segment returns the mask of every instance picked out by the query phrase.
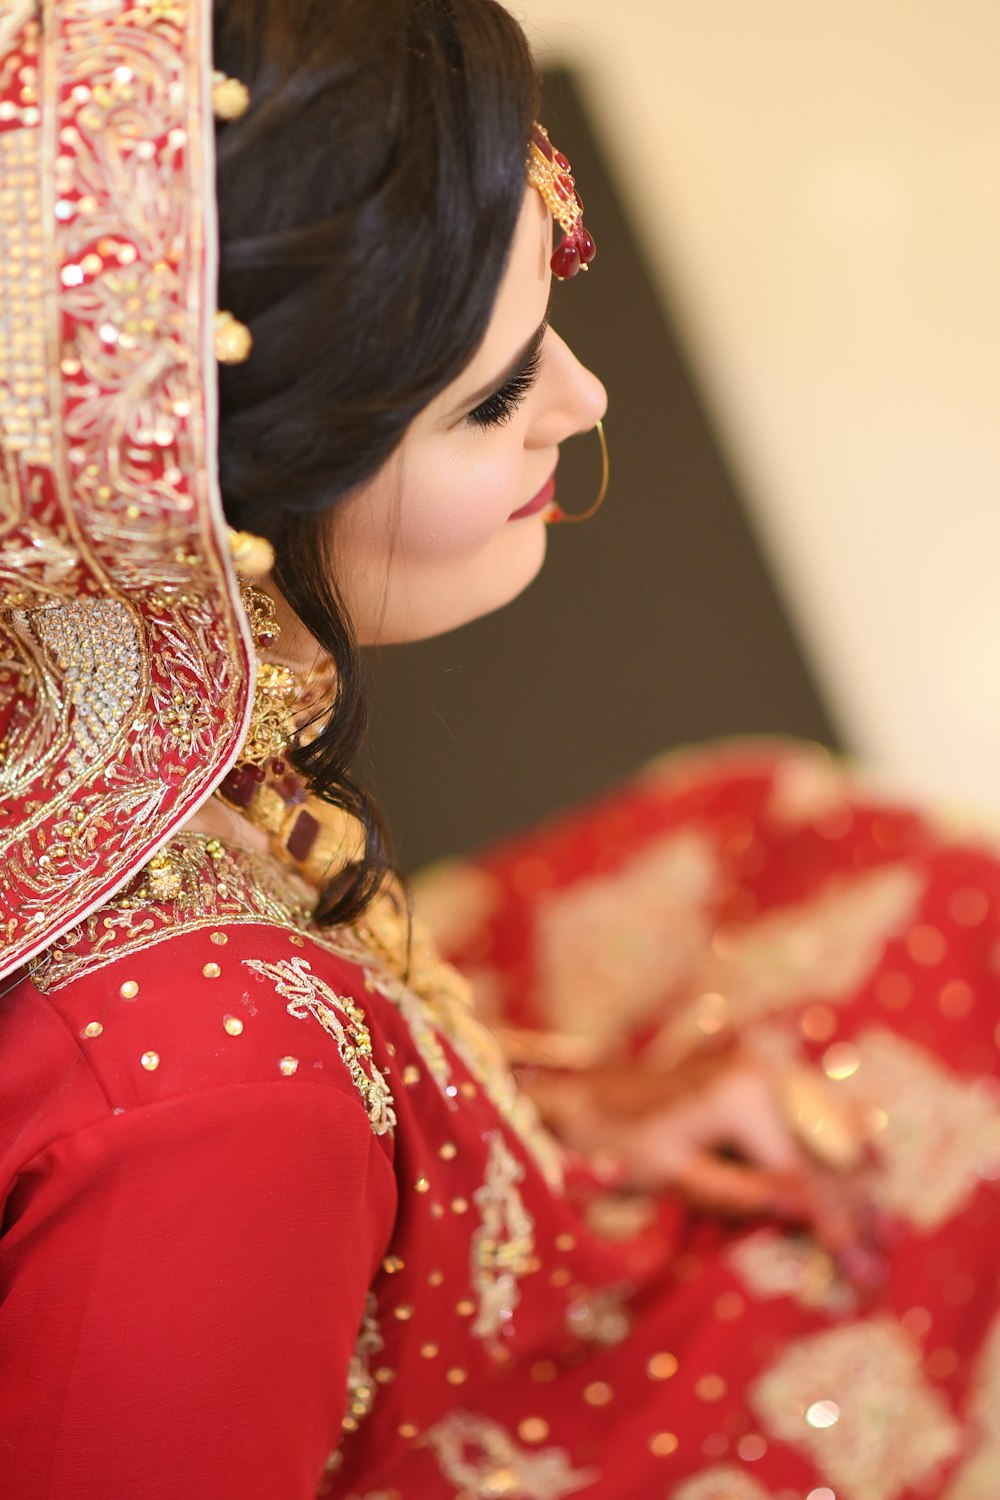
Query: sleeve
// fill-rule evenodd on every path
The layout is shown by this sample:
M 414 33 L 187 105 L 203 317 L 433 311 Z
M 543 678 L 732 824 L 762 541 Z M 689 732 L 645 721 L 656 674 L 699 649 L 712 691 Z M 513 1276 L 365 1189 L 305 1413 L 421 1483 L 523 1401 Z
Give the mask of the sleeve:
M 362 1110 L 345 1094 L 309 1081 L 280 1080 L 201 1092 L 110 1116 L 52 1145 L 22 1172 L 9 1202 L 0 1255 L 0 1490 L 5 1500 L 295 1500 L 313 1500 L 327 1456 L 339 1437 L 349 1362 L 363 1317 L 366 1292 L 391 1233 L 396 1194 L 392 1169 Z

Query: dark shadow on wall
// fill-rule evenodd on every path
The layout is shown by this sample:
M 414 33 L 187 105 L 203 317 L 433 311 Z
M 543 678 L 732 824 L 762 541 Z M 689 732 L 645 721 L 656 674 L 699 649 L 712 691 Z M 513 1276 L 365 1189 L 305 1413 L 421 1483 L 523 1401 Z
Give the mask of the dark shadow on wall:
M 547 111 L 553 137 L 571 158 L 600 251 L 593 271 L 555 290 L 552 323 L 608 385 L 612 488 L 602 514 L 585 526 L 552 530 L 545 569 L 527 593 L 506 609 L 440 639 L 372 652 L 374 677 L 371 783 L 383 800 L 407 869 L 446 853 L 463 852 L 594 793 L 664 749 L 717 736 L 777 732 L 835 743 L 837 738 L 746 519 L 740 497 L 663 307 L 658 301 L 570 76 L 559 72 L 546 78 Z M 558 492 L 567 509 L 582 509 L 595 494 L 600 470 L 597 439 L 588 435 L 564 446 Z

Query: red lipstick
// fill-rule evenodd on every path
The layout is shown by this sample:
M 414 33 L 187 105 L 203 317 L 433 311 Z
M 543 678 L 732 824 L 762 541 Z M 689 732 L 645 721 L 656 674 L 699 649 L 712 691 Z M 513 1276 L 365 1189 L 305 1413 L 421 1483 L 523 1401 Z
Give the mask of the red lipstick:
M 523 506 L 511 514 L 507 519 L 511 521 L 535 515 L 546 509 L 552 502 L 555 491 L 555 470 L 538 493 Z

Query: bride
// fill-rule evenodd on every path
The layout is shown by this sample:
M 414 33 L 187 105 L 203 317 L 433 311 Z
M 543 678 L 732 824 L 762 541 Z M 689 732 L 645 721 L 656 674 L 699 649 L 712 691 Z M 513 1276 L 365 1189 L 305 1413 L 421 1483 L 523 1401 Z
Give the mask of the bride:
M 0 14 L 0 591 L 0 875 L 3 1227 L 0 1243 L 0 1470 L 4 1500 L 150 1500 L 154 1497 L 594 1500 L 985 1500 L 996 1492 L 1000 1347 L 996 1329 L 998 869 L 987 847 L 953 842 L 908 808 L 878 801 L 813 750 L 753 747 L 662 762 L 597 806 L 422 882 L 429 917 L 492 1015 L 489 1031 L 417 920 L 374 802 L 349 771 L 365 729 L 360 647 L 441 633 L 509 602 L 538 574 L 553 525 L 577 510 L 556 481 L 560 445 L 600 425 L 606 394 L 551 326 L 553 280 L 573 281 L 595 255 L 571 169 L 537 121 L 537 80 L 519 27 L 494 0 L 221 0 L 213 9 L 171 0 L 17 0 Z

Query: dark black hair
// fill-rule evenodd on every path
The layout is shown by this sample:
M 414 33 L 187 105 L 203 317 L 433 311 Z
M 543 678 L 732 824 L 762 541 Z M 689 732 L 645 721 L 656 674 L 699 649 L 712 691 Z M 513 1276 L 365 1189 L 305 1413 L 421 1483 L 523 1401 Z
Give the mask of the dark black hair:
M 333 880 L 320 898 L 318 921 L 346 922 L 361 912 L 394 862 L 375 804 L 350 774 L 367 721 L 365 681 L 354 632 L 331 574 L 329 509 L 383 466 L 414 416 L 466 366 L 486 331 L 523 199 L 527 145 L 537 106 L 537 78 L 521 28 L 495 0 L 214 0 L 215 67 L 247 85 L 252 103 L 241 119 L 218 126 L 219 304 L 251 329 L 254 351 L 244 365 L 220 367 L 220 483 L 230 524 L 269 537 L 276 550 L 275 582 L 295 612 L 336 663 L 338 696 L 320 735 L 291 758 L 319 795 L 359 817 L 366 831 L 367 855 Z

